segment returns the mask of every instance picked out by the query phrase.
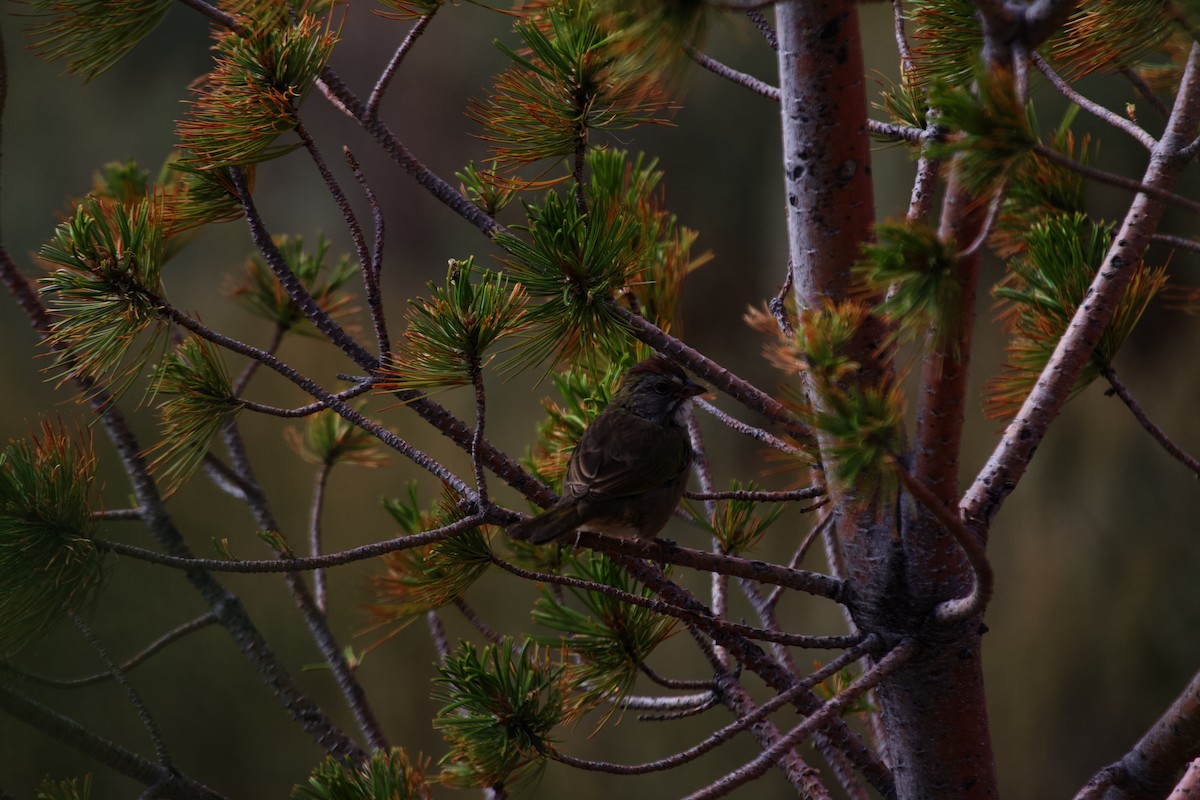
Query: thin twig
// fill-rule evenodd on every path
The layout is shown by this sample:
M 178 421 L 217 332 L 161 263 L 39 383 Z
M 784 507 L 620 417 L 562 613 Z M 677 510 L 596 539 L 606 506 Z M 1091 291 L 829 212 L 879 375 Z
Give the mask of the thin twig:
M 812 545 L 824 530 L 832 524 L 834 518 L 833 514 L 826 514 L 814 524 L 799 545 L 788 563 L 788 567 L 794 569 L 799 567 Z M 766 599 L 767 607 L 774 607 L 781 598 L 785 587 L 775 586 Z
M 418 38 L 422 35 L 441 5 L 434 5 L 430 11 L 419 18 L 398 47 L 386 67 L 377 80 L 368 98 L 363 114 L 368 119 L 376 119 L 383 96 L 400 65 Z
M 369 268 L 364 268 L 364 285 L 367 301 L 381 356 L 390 350 L 391 344 L 384 311 L 382 305 L 381 283 L 382 277 L 382 265 L 385 237 L 385 219 L 379 202 L 357 160 L 347 146 L 342 149 L 346 159 L 367 200 L 372 213 L 372 217 L 375 233 Z
M 799 458 L 808 458 L 807 453 L 789 442 L 766 431 L 738 420 L 702 398 L 694 398 L 694 405 L 717 419 L 731 429 L 765 444 L 780 451 Z
M 719 76 L 756 94 L 778 102 L 780 97 L 779 89 L 753 76 L 735 69 L 709 56 L 693 47 L 687 46 L 686 51 L 687 55 L 700 66 Z
M 231 394 L 236 397 L 242 394 L 257 370 L 262 365 L 258 360 L 250 359 L 244 368 L 231 385 Z M 276 353 L 287 331 L 285 326 L 276 323 L 273 331 L 271 340 L 264 349 L 265 352 Z
M 778 48 L 778 40 L 774 30 L 763 14 L 757 9 L 745 9 L 745 13 L 762 35 L 772 50 L 777 52 Z
M 170 644 L 180 640 L 191 633 L 218 622 L 216 615 L 210 611 L 169 631 L 151 643 L 141 651 L 118 665 L 120 672 L 128 672 L 144 662 Z M 80 688 L 111 680 L 115 677 L 111 671 L 105 671 L 82 677 L 67 679 L 57 679 L 22 671 L 18 673 L 24 679 L 44 685 L 59 688 Z
M 761 776 L 783 755 L 797 744 L 815 733 L 819 726 L 827 720 L 839 714 L 849 705 L 904 665 L 920 648 L 913 640 L 907 640 L 898 645 L 876 663 L 872 669 L 862 675 L 790 731 L 778 742 L 747 764 L 697 792 L 688 795 L 686 800 L 714 800 Z
M 18 692 L 6 683 L 0 682 L 0 710 L 34 728 L 92 757 L 119 773 L 149 786 L 160 785 L 164 787 L 163 795 L 184 800 L 228 800 L 225 796 L 175 771 L 169 770 L 93 733 L 73 719 L 60 714 L 30 697 Z
M 1129 80 L 1139 94 L 1145 99 L 1165 118 L 1169 115 L 1169 109 L 1135 70 L 1128 68 L 1124 68 L 1120 70 L 1121 74 Z
M 692 680 L 682 679 L 673 679 L 662 676 L 645 663 L 641 662 L 638 667 L 651 681 L 665 688 L 677 690 L 684 690 L 707 689 L 711 691 L 714 685 L 713 678 Z
M 705 701 L 688 708 L 682 708 L 677 710 L 664 712 L 639 714 L 636 718 L 640 721 L 656 722 L 663 721 L 675 721 L 702 714 L 719 704 L 720 700 L 715 693 L 710 693 Z
M 803 489 L 784 491 L 766 491 L 744 490 L 699 492 L 689 491 L 685 492 L 685 497 L 696 500 L 737 500 L 757 502 L 782 502 L 807 500 L 825 495 L 825 489 L 821 486 L 811 486 Z
M 502 640 L 501 635 L 485 622 L 471 606 L 467 604 L 464 598 L 460 595 L 454 599 L 453 603 L 463 616 L 469 622 L 490 642 L 494 644 L 500 644 Z
M 616 302 L 610 302 L 607 307 L 628 326 L 633 336 L 675 360 L 740 403 L 770 419 L 783 423 L 799 434 L 809 429 L 790 411 L 777 400 L 727 369 L 661 329 L 645 318 L 631 312 Z
M 483 465 L 481 448 L 483 440 L 486 414 L 486 397 L 484 389 L 482 370 L 477 360 L 473 360 L 470 366 L 471 379 L 474 391 L 476 422 L 472 439 L 470 452 L 478 497 L 477 501 L 480 509 L 489 504 L 485 470 Z
M 302 418 L 329 409 L 329 403 L 321 401 L 294 408 L 282 408 L 247 400 L 236 396 L 235 401 L 245 410 L 266 415 L 284 418 Z M 376 385 L 376 378 L 368 378 L 357 383 L 348 389 L 329 395 L 335 399 L 341 401 L 352 399 L 368 392 Z
M 94 539 L 96 546 L 144 561 L 183 570 L 205 570 L 215 572 L 248 573 L 274 573 L 299 572 L 341 565 L 374 558 L 387 553 L 423 546 L 454 536 L 470 528 L 485 524 L 482 516 L 471 516 L 447 525 L 417 534 L 403 536 L 316 557 L 302 557 L 256 560 L 231 560 L 173 556 L 110 540 Z
M 441 620 L 436 610 L 430 610 L 425 615 L 425 619 L 438 656 L 439 662 L 444 662 L 450 651 L 449 643 Z
M 1180 447 L 1156 424 L 1151 420 L 1126 386 L 1119 378 L 1112 367 L 1105 365 L 1100 368 L 1100 372 L 1110 384 L 1113 392 L 1123 401 L 1140 424 L 1165 451 L 1195 474 L 1200 477 L 1200 462 Z
M 1172 246 L 1200 252 L 1200 241 L 1195 240 L 1168 234 L 1156 233 L 1151 236 L 1152 241 Z
M 328 478 L 332 468 L 332 461 L 326 460 L 319 464 L 314 479 L 309 519 L 309 555 L 316 558 L 321 555 L 322 547 L 321 543 L 322 537 L 321 520 Z M 327 587 L 326 574 L 324 568 L 318 568 L 313 571 L 314 597 L 317 609 L 323 614 L 327 614 Z
M 230 172 L 235 189 L 242 205 L 253 242 L 290 299 L 327 339 L 362 368 L 372 373 L 378 366 L 378 360 L 351 336 L 318 304 L 291 269 L 276 245 L 259 214 L 241 170 L 233 167 Z
M 668 616 L 688 622 L 708 631 L 719 630 L 742 637 L 802 647 L 829 649 L 851 646 L 861 641 L 863 637 L 828 637 L 787 634 L 735 623 L 714 616 L 705 606 L 703 612 L 686 609 L 661 600 L 622 590 L 612 586 L 556 574 L 524 569 L 493 555 L 492 562 L 501 568 L 517 576 L 528 580 L 577 588 L 597 593 Z
M 123 509 L 110 509 L 94 511 L 91 516 L 93 520 L 102 521 L 141 521 L 144 511 L 140 508 L 125 508 Z
M 701 488 L 702 493 L 709 494 L 714 490 L 710 464 L 698 424 L 694 413 L 689 413 L 687 420 L 687 428 L 693 456 L 693 471 Z M 710 607 L 716 616 L 723 617 L 727 616 L 728 600 L 728 577 L 719 573 L 710 573 Z M 715 525 L 716 517 L 716 501 L 709 499 L 704 500 L 705 513 L 710 525 Z M 729 669 L 728 656 L 719 646 L 716 650 L 717 658 L 723 669 Z M 723 554 L 723 548 L 720 539 L 714 535 L 711 540 L 712 553 L 719 555 Z
M 1173 192 L 1165 190 L 1154 184 L 1128 178 L 1083 164 L 1041 143 L 1034 143 L 1032 151 L 1036 154 L 1044 157 L 1096 181 L 1146 195 L 1161 201 L 1174 204 L 1195 213 L 1200 213 L 1200 203 Z
M 1127 118 L 1120 115 L 1080 94 L 1064 79 L 1037 53 L 1033 53 L 1031 57 L 1034 65 L 1063 96 L 1100 120 L 1121 130 L 1132 137 L 1148 150 L 1152 149 L 1158 141 L 1151 134 Z
M 586 770 L 625 775 L 645 774 L 676 767 L 694 760 L 729 740 L 735 735 L 783 707 L 794 702 L 799 695 L 843 669 L 864 654 L 870 652 L 878 646 L 878 639 L 869 636 L 863 642 L 834 659 L 820 669 L 803 679 L 797 681 L 794 686 L 770 699 L 752 712 L 719 729 L 696 745 L 666 758 L 635 765 L 622 765 L 583 760 L 556 751 L 551 753 L 551 757 L 565 764 Z
M 892 0 L 893 10 L 893 26 L 894 36 L 900 58 L 902 75 L 908 76 L 913 70 L 914 58 L 905 30 L 903 0 Z
M 109 655 L 106 649 L 90 625 L 74 612 L 70 612 L 69 616 L 82 635 L 96 653 L 135 710 L 151 741 L 157 762 L 163 770 L 171 773 L 176 771 L 172 758 L 161 731 L 141 696 L 120 667 Z
M 1087 293 L 1031 391 L 960 503 L 961 517 L 984 537 L 1000 507 L 1018 484 L 1053 420 L 1058 416 L 1085 365 L 1089 362 L 1101 334 L 1117 307 L 1117 302 L 1133 277 L 1133 266 L 1142 261 L 1152 233 L 1161 221 L 1166 210 L 1162 195 L 1173 195 L 1163 187 L 1174 187 L 1188 162 L 1179 156 L 1179 149 L 1193 136 L 1200 119 L 1200 44 L 1193 44 L 1169 121 L 1153 152 L 1138 190 Z M 1143 186 L 1153 190 L 1141 192 Z

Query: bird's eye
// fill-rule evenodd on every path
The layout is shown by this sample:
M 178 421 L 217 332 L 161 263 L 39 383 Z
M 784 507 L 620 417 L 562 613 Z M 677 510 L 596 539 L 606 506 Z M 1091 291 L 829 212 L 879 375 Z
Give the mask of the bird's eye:
M 670 386 L 663 383 L 659 383 L 654 386 L 653 389 L 655 393 L 661 395 L 665 395 L 670 393 Z

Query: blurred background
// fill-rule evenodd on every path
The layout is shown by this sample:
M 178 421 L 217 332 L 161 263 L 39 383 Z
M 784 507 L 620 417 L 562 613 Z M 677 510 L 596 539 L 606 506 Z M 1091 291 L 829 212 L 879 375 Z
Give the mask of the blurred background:
M 1131 745 L 1200 667 L 1200 527 L 1196 481 L 1143 434 L 1121 402 L 1094 385 L 1067 406 L 995 524 L 989 548 L 998 579 L 984 647 L 991 719 L 1002 790 L 1008 797 L 1067 796 Z M 179 3 L 159 29 L 113 69 L 87 84 L 28 52 L 29 5 L 3 1 L 3 36 L 8 62 L 0 211 L 4 244 L 31 276 L 39 273 L 35 253 L 106 161 L 133 159 L 154 175 L 175 144 L 174 122 L 210 58 L 207 20 Z M 613 144 L 660 158 L 668 206 L 715 257 L 691 277 L 684 292 L 684 339 L 764 388 L 779 381 L 741 315 L 777 293 L 786 262 L 776 106 L 693 67 L 683 77 L 674 125 L 625 131 Z M 132 673 L 182 770 L 232 797 L 283 796 L 281 788 L 304 780 L 320 752 L 288 719 L 220 629 L 211 626 L 172 646 Z M 402 67 L 383 105 L 383 117 L 420 160 L 447 180 L 487 150 L 463 112 L 507 63 L 493 39 L 514 43 L 508 18 L 467 4 L 444 8 Z M 314 92 L 301 111 L 364 221 L 370 216 L 338 152 L 345 144 L 358 156 L 389 219 L 383 284 L 394 337 L 408 298 L 444 276 L 447 259 L 476 255 L 482 265 L 495 267 L 496 248 L 421 188 Z M 1123 349 L 1115 366 L 1151 416 L 1187 450 L 1200 453 L 1196 319 L 1155 306 Z M 420 620 L 368 656 L 358 673 L 393 743 L 439 758 L 446 748 L 430 726 L 434 648 Z M 157 636 L 205 610 L 180 573 L 121 558 L 90 620 L 116 659 L 126 658 Z M 220 331 L 261 345 L 270 332 L 228 300 L 229 281 L 253 249 L 243 223 L 212 226 L 166 268 L 165 283 L 174 301 Z M 45 416 L 86 427 L 92 417 L 44 371 L 49 363 L 15 304 L 0 301 L 0 384 L 7 387 L 0 437 L 23 437 Z M 277 576 L 223 576 L 301 684 L 350 732 L 356 729 Z M 395 456 L 383 470 L 335 469 L 324 519 L 327 549 L 342 549 L 394 536 L 397 531 L 379 503 L 415 480 L 429 503 L 437 487 Z M 336 254 L 353 252 L 340 217 L 311 162 L 299 152 L 260 167 L 255 194 L 268 227 L 312 241 L 323 232 Z M 134 797 L 141 788 L 7 716 L 0 714 L 0 790 L 30 798 L 41 778 L 96 774 L 94 797 Z M 569 753 L 626 763 L 658 758 L 689 746 L 730 718 L 722 709 L 673 724 L 640 722 L 628 713 L 593 736 L 590 720 L 563 734 Z M 638 779 L 579 774 L 555 764 L 521 796 L 599 798 L 636 784 L 641 797 L 672 797 L 687 793 L 755 755 L 751 741 L 744 736 L 685 770 Z M 287 538 L 303 542 L 314 467 L 293 456 L 281 437 L 291 422 L 242 416 L 252 459 Z M 212 540 L 226 538 L 239 557 L 269 556 L 244 508 L 199 476 L 169 501 L 194 551 L 209 556 Z M 349 3 L 332 66 L 363 97 L 409 27 L 371 14 L 373 3 Z M 507 381 L 489 372 L 489 439 L 509 453 L 522 454 L 534 443 L 542 398 L 554 391 L 533 369 Z M 149 758 L 150 746 L 129 704 L 114 686 L 70 690 L 30 689 L 38 699 Z M 373 563 L 336 569 L 331 575 L 331 622 L 344 643 L 361 650 L 379 635 L 361 635 Z M 736 67 L 773 82 L 775 57 L 747 19 L 732 16 L 714 26 L 705 50 Z M 536 588 L 489 574 L 466 597 L 502 633 L 526 632 Z M 60 678 L 93 672 L 101 667 L 73 627 L 66 626 L 20 655 L 18 665 Z M 719 485 L 735 477 L 777 485 L 782 478 L 762 475 L 763 451 L 703 419 Z M 914 167 L 906 149 L 878 146 L 873 164 L 879 219 L 903 217 Z M 370 411 L 399 434 L 467 475 L 467 458 L 407 411 L 375 398 Z M 890 4 L 863 4 L 868 76 L 897 72 Z M 1002 364 L 1004 343 L 986 292 L 980 292 L 973 397 Z M 280 355 L 330 385 L 350 364 L 324 342 L 292 336 Z M 1075 130 L 1102 134 L 1101 167 L 1140 177 L 1146 155 L 1082 114 Z M 793 597 L 781 607 L 789 631 L 840 632 L 837 610 L 808 597 Z M 997 442 L 1000 425 L 982 418 L 977 401 L 968 420 L 962 482 L 968 483 Z M 104 466 L 97 492 L 108 509 L 130 505 L 127 483 L 100 428 L 95 439 Z M 688 636 L 672 639 L 654 659 L 659 671 L 679 677 L 703 677 Z M 1118 76 L 1083 80 L 1081 90 L 1117 110 L 1138 99 Z M 787 515 L 761 545 L 764 558 L 786 559 L 807 522 Z M 249 395 L 284 406 L 304 403 L 299 391 L 262 371 Z M 134 389 L 121 403 L 147 448 L 157 441 L 155 421 Z M 1154 248 L 1151 262 L 1169 260 L 1174 281 L 1198 284 L 1196 255 Z M 1056 126 L 1066 104 L 1039 82 L 1034 95 L 1044 127 Z M 1093 186 L 1094 215 L 1113 218 L 1128 204 L 1128 195 Z M 771 773 L 735 796 L 763 798 L 792 796 L 781 776 Z M 108 523 L 101 535 L 152 548 L 151 539 L 135 523 Z M 469 420 L 468 391 L 450 391 L 436 398 Z M 701 533 L 676 524 L 666 534 L 687 545 L 705 546 Z M 450 635 L 479 638 L 459 615 L 442 613 Z M 1195 220 L 1174 215 L 1163 230 L 1195 236 Z M 1000 263 L 985 263 L 984 287 L 1001 277 Z M 1196 196 L 1194 167 L 1180 189 Z M 511 491 L 500 499 L 523 508 Z

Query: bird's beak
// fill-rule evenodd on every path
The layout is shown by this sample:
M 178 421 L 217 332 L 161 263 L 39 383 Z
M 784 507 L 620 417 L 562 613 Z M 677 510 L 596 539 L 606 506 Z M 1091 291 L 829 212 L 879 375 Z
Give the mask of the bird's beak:
M 683 385 L 680 388 L 680 394 L 686 397 L 694 397 L 703 394 L 708 391 L 705 387 L 691 381 L 685 381 Z

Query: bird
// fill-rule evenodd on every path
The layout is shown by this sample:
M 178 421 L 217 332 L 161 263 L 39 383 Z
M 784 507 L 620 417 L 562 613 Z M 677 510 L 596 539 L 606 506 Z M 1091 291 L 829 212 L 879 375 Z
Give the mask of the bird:
M 627 368 L 609 404 L 586 428 L 569 459 L 560 499 L 543 513 L 508 527 L 509 537 L 543 545 L 579 529 L 624 538 L 651 539 L 665 526 L 682 497 L 693 458 L 687 427 L 693 398 L 707 390 L 689 379 L 680 366 L 666 356 L 656 355 Z

